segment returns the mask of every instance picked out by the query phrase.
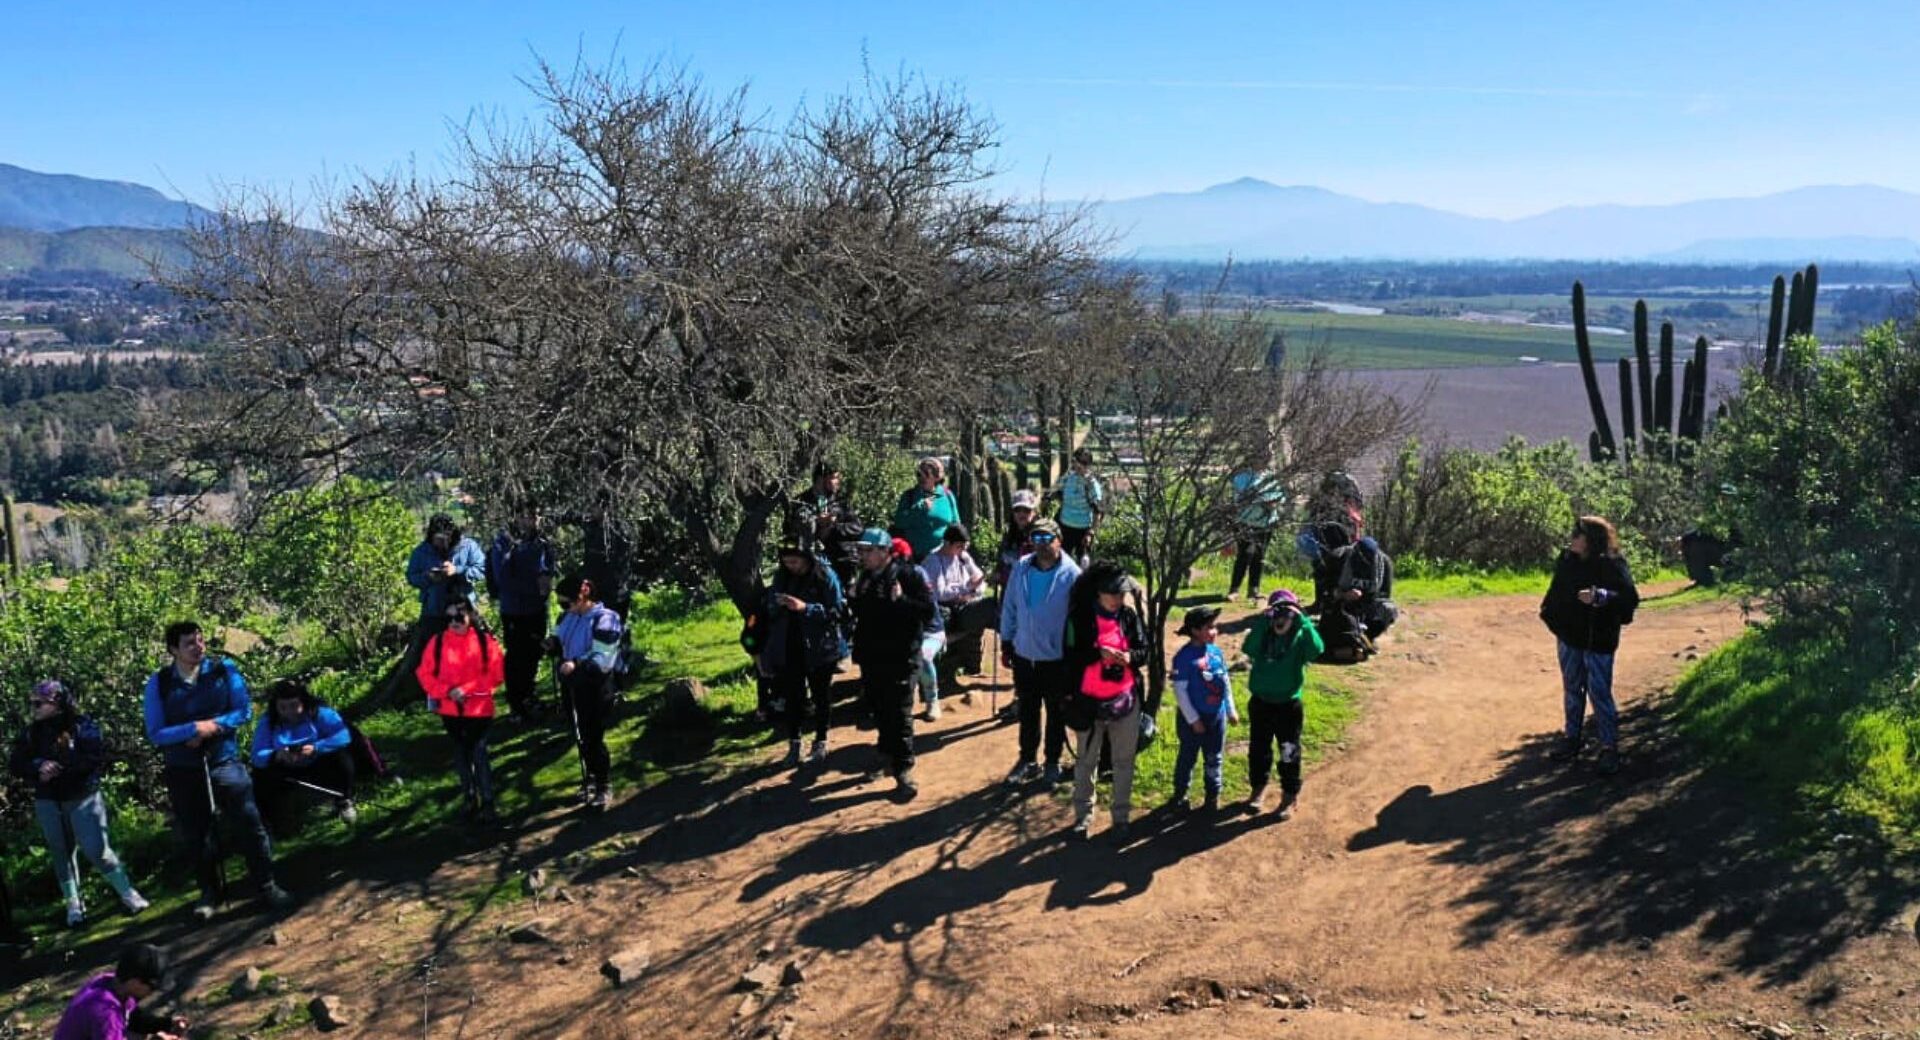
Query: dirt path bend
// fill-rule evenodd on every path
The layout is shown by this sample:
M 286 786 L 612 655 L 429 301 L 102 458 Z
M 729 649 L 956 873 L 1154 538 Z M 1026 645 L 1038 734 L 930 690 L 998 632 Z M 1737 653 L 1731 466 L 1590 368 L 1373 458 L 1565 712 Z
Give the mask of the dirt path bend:
M 437 1036 L 504 1037 L 685 1037 L 773 1035 L 816 1037 L 1235 1036 L 1372 1037 L 1468 1033 L 1499 1036 L 1728 1035 L 1734 1021 L 1843 1035 L 1920 1027 L 1920 950 L 1900 926 L 1903 899 L 1867 859 L 1782 857 L 1764 814 L 1749 809 L 1737 784 L 1698 771 L 1653 707 L 1687 658 L 1738 633 L 1742 620 L 1730 603 L 1646 608 L 1628 632 L 1616 670 L 1628 757 L 1618 778 L 1544 759 L 1561 710 L 1550 641 L 1533 618 L 1533 599 L 1485 598 L 1415 608 L 1366 675 L 1366 708 L 1346 751 L 1310 773 L 1298 817 L 1138 815 L 1128 843 L 1069 841 L 1065 800 L 1035 791 L 1009 793 L 998 782 L 1014 757 L 1014 729 L 991 723 L 984 698 L 921 730 L 920 799 L 902 806 L 862 778 L 870 735 L 839 728 L 829 771 L 805 784 L 771 765 L 643 794 L 602 821 L 563 823 L 503 861 L 480 854 L 445 871 L 493 871 L 508 885 L 521 865 L 549 856 L 580 902 L 481 914 L 440 896 L 448 878 L 343 887 L 332 915 L 302 913 L 271 958 L 304 989 L 330 983 L 365 1007 L 362 1036 L 421 1036 L 423 1007 Z M 593 971 L 607 952 L 644 939 L 653 961 L 641 983 L 616 991 Z M 742 971 L 759 959 L 800 962 L 804 981 L 765 998 L 737 993 Z M 538 916 L 558 944 L 509 944 L 497 924 Z

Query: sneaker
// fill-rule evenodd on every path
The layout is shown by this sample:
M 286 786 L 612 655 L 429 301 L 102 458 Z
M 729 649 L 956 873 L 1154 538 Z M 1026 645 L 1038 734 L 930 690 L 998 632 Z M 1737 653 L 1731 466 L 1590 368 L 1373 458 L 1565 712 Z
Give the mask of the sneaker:
M 1073 837 L 1083 841 L 1089 839 L 1091 835 L 1091 815 L 1085 815 L 1077 818 L 1072 826 Z
M 474 817 L 475 822 L 484 826 L 496 826 L 501 822 L 493 802 L 486 802 L 481 804 Z
M 1018 722 L 1019 712 L 1017 700 L 1013 700 L 1007 705 L 999 710 L 997 718 L 1004 723 Z
M 942 708 L 940 700 L 936 697 L 927 704 L 926 716 L 928 721 L 938 721 L 942 713 Z
M 1257 788 L 1250 791 L 1246 804 L 1246 813 L 1251 814 L 1257 814 L 1265 810 L 1267 798 L 1265 788 Z
M 275 882 L 270 882 L 261 888 L 260 893 L 261 900 L 269 907 L 275 909 L 281 909 L 291 906 L 293 902 L 292 896 Z
M 1292 818 L 1298 799 L 1298 792 L 1286 792 L 1276 807 L 1275 814 L 1276 818 L 1284 821 Z
M 77 899 L 66 905 L 65 919 L 68 927 L 77 927 L 85 921 L 85 908 Z
M 918 786 L 913 777 L 912 769 L 908 768 L 898 773 L 895 778 L 896 790 L 897 795 L 904 801 L 910 801 L 918 795 Z
M 1040 778 L 1042 774 L 1040 767 L 1036 764 L 1031 762 L 1023 762 L 1016 765 L 1009 773 L 1006 778 L 1005 783 L 1011 786 L 1029 783 Z
M 138 914 L 148 909 L 151 904 L 135 889 L 129 888 L 121 897 L 122 902 L 129 913 Z
M 1115 821 L 1106 834 L 1114 845 L 1125 845 L 1130 832 L 1130 824 L 1125 821 Z
M 589 782 L 582 789 L 580 795 L 580 802 L 583 807 L 594 808 L 600 796 L 596 787 Z
M 813 764 L 822 764 L 826 761 L 828 754 L 828 742 L 824 739 L 816 739 L 812 743 L 808 757 L 808 761 Z
M 1205 795 L 1203 806 L 1204 811 L 1211 813 L 1218 811 L 1220 806 L 1220 793 L 1217 791 L 1208 791 Z
M 799 739 L 789 740 L 787 753 L 783 761 L 783 765 L 790 768 L 800 766 L 802 759 L 802 745 Z
M 1184 813 L 1191 810 L 1188 792 L 1184 791 L 1176 791 L 1165 805 L 1166 810 L 1178 813 Z
M 207 922 L 212 920 L 216 912 L 214 905 L 206 900 L 199 900 L 192 906 L 191 913 L 195 920 L 201 922 Z
M 1620 771 L 1621 765 L 1620 756 L 1616 748 L 1606 747 L 1601 750 L 1596 763 L 1596 769 L 1599 774 L 1605 776 L 1615 775 Z
M 974 702 L 974 696 L 971 690 L 963 692 L 960 698 L 961 704 L 971 706 Z
M 610 789 L 603 787 L 596 787 L 588 803 L 588 808 L 595 812 L 604 812 L 608 809 L 610 802 Z
M 343 800 L 336 808 L 336 817 L 343 822 L 350 825 L 357 822 L 357 810 L 352 800 Z
M 1548 756 L 1550 761 L 1563 763 L 1571 761 L 1578 757 L 1582 748 L 1581 740 L 1575 738 L 1570 739 L 1563 739 Z
M 1049 788 L 1058 787 L 1063 781 L 1064 774 L 1058 762 L 1050 762 L 1045 767 L 1043 774 L 1043 781 Z

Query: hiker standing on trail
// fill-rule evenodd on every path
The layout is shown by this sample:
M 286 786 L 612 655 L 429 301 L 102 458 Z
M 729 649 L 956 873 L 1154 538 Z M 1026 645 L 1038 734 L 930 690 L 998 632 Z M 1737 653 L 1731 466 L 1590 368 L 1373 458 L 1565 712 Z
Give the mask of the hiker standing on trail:
M 778 565 L 764 599 L 763 616 L 768 620 L 759 654 L 761 671 L 769 677 L 775 697 L 783 703 L 789 742 L 785 765 L 800 767 L 803 727 L 810 727 L 814 738 L 806 761 L 817 766 L 826 760 L 832 681 L 838 663 L 847 653 L 839 622 L 844 612 L 844 596 L 838 579 L 828 562 L 794 542 L 778 549 Z
M 1089 449 L 1083 447 L 1073 450 L 1070 470 L 1063 478 L 1056 492 L 1060 502 L 1058 518 L 1063 550 L 1080 567 L 1086 566 L 1095 531 L 1104 512 L 1105 492 L 1101 481 L 1092 472 L 1093 457 Z
M 411 553 L 407 566 L 407 580 L 419 593 L 421 608 L 419 623 L 426 636 L 445 628 L 447 606 L 458 599 L 474 603 L 476 586 L 485 578 L 486 560 L 479 546 L 472 538 L 464 536 L 449 514 L 435 514 L 429 520 L 423 540 Z M 424 646 L 424 634 L 417 642 Z
M 1011 572 L 1003 597 L 999 628 L 1002 659 L 1012 672 L 1019 715 L 1019 759 L 1005 781 L 1012 786 L 1042 778 L 1050 788 L 1061 783 L 1060 759 L 1066 744 L 1064 700 L 1073 683 L 1064 658 L 1064 639 L 1073 585 L 1081 568 L 1062 551 L 1059 527 L 1050 519 L 1036 520 L 1031 534 L 1034 552 L 1020 561 Z M 1041 748 L 1043 708 L 1045 717 L 1045 772 L 1035 762 Z
M 274 880 L 270 839 L 255 801 L 252 781 L 239 756 L 234 736 L 252 717 L 249 688 L 234 661 L 209 656 L 201 628 L 193 621 L 169 624 L 164 637 L 171 662 L 149 678 L 142 698 L 146 735 L 163 752 L 163 776 L 183 849 L 194 866 L 201 894 L 192 911 L 200 921 L 210 920 L 224 888 L 220 849 L 215 837 L 222 813 L 238 837 L 252 880 L 264 902 L 275 909 L 289 905 L 292 899 Z
M 66 922 L 71 928 L 85 921 L 75 853 L 84 853 L 109 883 L 130 913 L 140 913 L 149 905 L 135 888 L 110 843 L 106 805 L 99 791 L 100 773 L 107 760 L 98 723 L 79 712 L 71 692 L 59 681 L 47 680 L 35 686 L 29 698 L 29 723 L 15 738 L 9 760 L 9 771 L 31 787 L 35 814 L 45 837 L 60 893 L 66 903 Z
M 1177 810 L 1187 809 L 1192 771 L 1197 760 L 1204 758 L 1204 808 L 1210 812 L 1218 809 L 1223 782 L 1223 758 L 1228 727 L 1239 723 L 1224 655 L 1217 645 L 1219 608 L 1205 605 L 1187 611 L 1180 630 L 1189 640 L 1174 656 L 1170 669 L 1179 715 L 1177 722 L 1179 748 L 1174 769 L 1174 791 L 1170 804 Z
M 1612 693 L 1614 659 L 1623 625 L 1631 624 L 1640 598 L 1611 523 L 1598 516 L 1582 516 L 1576 522 L 1567 547 L 1557 558 L 1554 573 L 1540 608 L 1540 617 L 1557 638 L 1557 652 L 1563 683 L 1565 725 L 1563 739 L 1549 757 L 1558 762 L 1573 761 L 1582 751 L 1584 713 L 1590 700 L 1601 745 L 1597 768 L 1604 776 L 1619 772 L 1617 708 Z
M 284 678 L 269 688 L 268 711 L 255 728 L 251 750 L 252 777 L 256 801 L 263 818 L 272 829 L 287 796 L 302 792 L 329 798 L 337 816 L 346 823 L 354 823 L 358 816 L 352 800 L 355 778 L 349 728 L 335 709 L 319 702 L 304 682 Z
M 1032 490 L 1022 489 L 1013 494 L 1009 510 L 1009 522 L 1000 539 L 996 565 L 987 582 L 994 589 L 988 625 L 999 632 L 999 618 L 1005 604 L 1006 587 L 1013 569 L 1020 560 L 1033 552 L 1032 532 L 1037 513 L 1038 498 Z M 1018 699 L 1013 699 L 999 711 L 999 719 L 1004 722 L 1017 721 L 1019 714 Z M 997 642 L 1004 646 L 1004 633 L 997 636 Z
M 913 779 L 912 685 L 924 629 L 938 613 L 923 572 L 909 560 L 896 559 L 891 539 L 884 530 L 870 528 L 861 536 L 861 571 L 848 598 L 855 621 L 853 657 L 860 670 L 864 698 L 877 726 L 877 748 L 885 768 L 894 777 L 900 798 L 910 800 L 919 791 Z
M 1255 601 L 1261 600 L 1260 587 L 1270 538 L 1285 502 L 1285 491 L 1275 479 L 1262 468 L 1247 468 L 1233 474 L 1230 483 L 1237 511 L 1234 529 L 1234 558 L 1227 598 L 1231 599 L 1238 594 L 1244 577 L 1247 599 Z
M 814 469 L 812 486 L 795 497 L 787 515 L 785 542 L 827 561 L 843 590 L 850 586 L 859 568 L 858 543 L 864 528 L 843 488 L 842 470 L 831 461 L 822 461 Z
M 1279 819 L 1290 818 L 1302 787 L 1301 764 L 1304 712 L 1303 693 L 1306 667 L 1325 649 L 1321 638 L 1291 590 L 1278 589 L 1269 596 L 1267 608 L 1247 636 L 1243 650 L 1250 664 L 1248 712 L 1250 727 L 1249 770 L 1250 793 L 1246 808 L 1251 814 L 1265 810 L 1266 792 L 1278 744 L 1278 772 L 1283 796 L 1276 809 Z
M 130 1035 L 148 1035 L 160 1040 L 184 1040 L 190 1030 L 185 1018 L 160 1016 L 139 1009 L 141 1003 L 149 1000 L 166 984 L 167 958 L 160 948 L 147 944 L 135 944 L 123 949 L 114 971 L 92 978 L 73 996 L 54 1029 L 53 1040 L 117 1040 Z
M 913 559 L 917 563 L 939 547 L 941 537 L 947 526 L 960 520 L 957 501 L 952 493 L 944 484 L 944 465 L 939 458 L 929 456 L 920 460 L 917 467 L 918 484 L 902 494 L 893 517 L 894 526 L 911 547 Z
M 987 577 L 969 552 L 969 532 L 964 525 L 955 522 L 944 531 L 941 550 L 929 555 L 923 566 L 933 588 L 935 599 L 941 610 L 946 642 L 944 654 L 946 675 L 953 676 L 963 671 L 977 675 L 981 669 L 983 634 L 991 626 L 995 605 L 982 595 Z M 972 703 L 971 691 L 963 694 L 963 703 Z
M 1145 687 L 1138 669 L 1147 661 L 1149 647 L 1142 618 L 1126 601 L 1129 585 L 1125 572 L 1116 563 L 1095 560 L 1076 581 L 1065 640 L 1068 672 L 1071 678 L 1073 706 L 1064 713 L 1077 734 L 1073 797 L 1076 835 L 1089 837 L 1095 800 L 1095 774 L 1105 751 L 1110 755 L 1112 775 L 1111 802 L 1112 834 L 1116 840 L 1125 840 L 1131 812 L 1131 790 L 1135 759 L 1141 736 L 1140 712 Z
M 542 645 L 548 632 L 550 600 L 556 567 L 554 547 L 541 531 L 538 511 L 530 504 L 520 505 L 507 529 L 499 533 L 486 553 L 484 571 L 489 594 L 499 608 L 504 659 L 505 693 L 516 718 L 526 723 L 536 720 L 540 714 L 537 681 Z
M 548 643 L 549 652 L 557 656 L 555 671 L 561 691 L 561 706 L 574 728 L 583 765 L 582 801 L 590 810 L 604 811 L 610 802 L 610 756 L 604 740 L 614 705 L 613 679 L 620 665 L 624 626 L 618 614 L 598 599 L 599 593 L 590 580 L 575 575 L 560 582 L 555 594 L 567 608 Z
M 498 823 L 487 739 L 495 713 L 496 691 L 507 678 L 510 660 L 471 604 L 457 602 L 449 606 L 447 627 L 428 642 L 416 671 L 416 679 L 425 692 L 429 708 L 441 717 L 443 727 L 455 745 L 456 771 L 461 784 L 463 811 L 468 821 L 488 825 Z

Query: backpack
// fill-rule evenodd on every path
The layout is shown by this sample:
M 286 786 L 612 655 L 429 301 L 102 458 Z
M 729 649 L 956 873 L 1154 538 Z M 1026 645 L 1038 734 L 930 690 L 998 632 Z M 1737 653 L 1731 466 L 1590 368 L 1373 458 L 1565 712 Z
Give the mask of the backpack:
M 378 780 L 393 780 L 398 783 L 399 777 L 375 747 L 369 737 L 355 724 L 347 722 L 349 737 L 348 753 L 353 756 L 357 776 L 371 776 Z

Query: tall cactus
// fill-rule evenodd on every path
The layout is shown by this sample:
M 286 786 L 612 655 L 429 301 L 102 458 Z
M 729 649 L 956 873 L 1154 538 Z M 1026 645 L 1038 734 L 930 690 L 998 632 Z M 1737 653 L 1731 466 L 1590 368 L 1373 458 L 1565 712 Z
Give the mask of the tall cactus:
M 1670 437 L 1673 431 L 1673 374 L 1674 330 L 1671 322 L 1663 322 L 1660 341 L 1658 371 L 1655 377 L 1654 428 L 1657 432 Z
M 1653 372 L 1649 345 L 1647 308 L 1643 300 L 1636 302 L 1634 331 L 1635 353 L 1638 366 L 1638 381 L 1640 397 L 1639 406 L 1642 433 L 1652 433 L 1653 403 Z
M 1635 445 L 1634 375 L 1632 362 L 1628 359 L 1623 358 L 1618 360 L 1618 374 L 1622 413 L 1622 441 L 1625 451 L 1625 457 L 1630 457 Z
M 1572 288 L 1572 303 L 1577 352 L 1590 408 L 1595 422 L 1595 429 L 1590 440 L 1590 454 L 1595 462 L 1618 457 L 1616 447 L 1596 374 L 1587 323 L 1584 286 L 1577 280 Z
M 1768 328 L 1763 365 L 1763 374 L 1770 378 L 1777 372 L 1780 349 L 1783 341 L 1783 325 L 1787 287 L 1785 277 L 1777 274 L 1773 282 L 1770 304 Z M 1800 278 L 1796 274 L 1796 285 Z
M 0 514 L 4 514 L 4 544 L 6 573 L 9 577 L 17 579 L 20 570 L 19 541 L 16 532 L 14 502 L 10 495 L 0 493 Z

